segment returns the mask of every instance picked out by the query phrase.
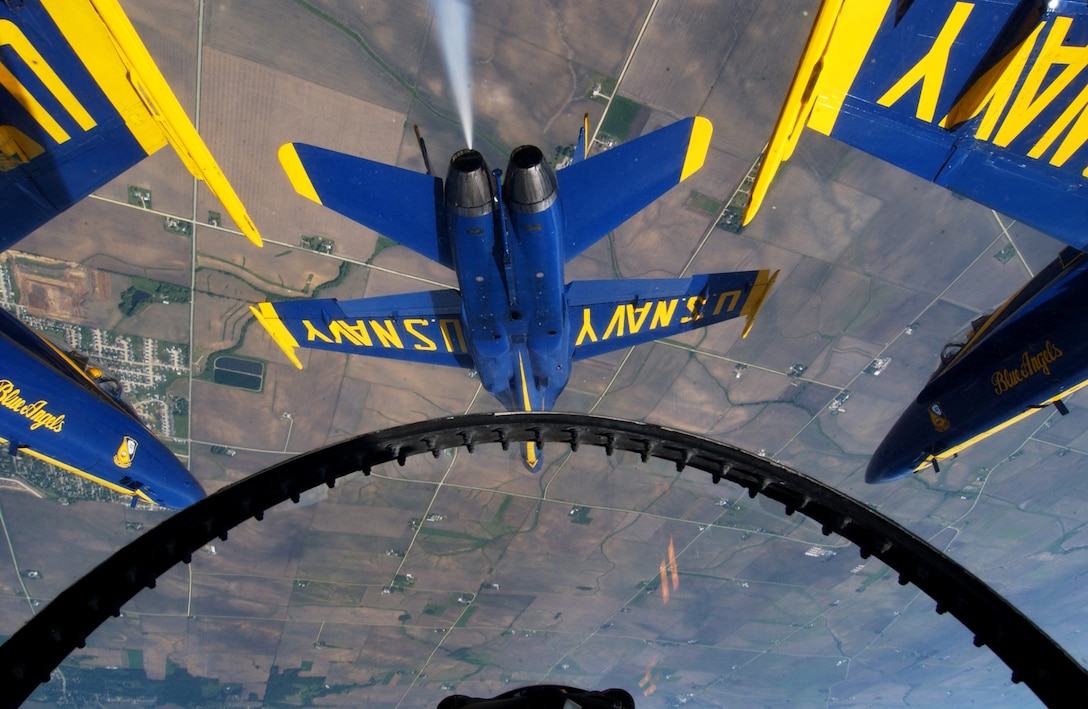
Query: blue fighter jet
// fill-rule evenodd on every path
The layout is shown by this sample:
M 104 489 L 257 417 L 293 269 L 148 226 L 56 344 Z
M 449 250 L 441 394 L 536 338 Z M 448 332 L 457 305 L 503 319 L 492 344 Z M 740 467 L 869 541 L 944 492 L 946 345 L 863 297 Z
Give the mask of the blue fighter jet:
M 1088 303 L 1088 254 L 1069 247 L 994 313 L 977 319 L 962 336 L 954 338 L 943 348 L 939 364 L 928 383 L 891 429 L 868 463 L 867 482 L 881 482 L 932 466 L 939 472 L 939 462 L 957 456 L 960 451 L 1051 404 L 1063 415 L 1069 413 L 1063 399 L 1088 384 L 1088 318 L 1070 308 L 1070 303 Z
M 805 126 L 856 147 L 1065 241 L 1071 245 L 1009 300 L 947 345 L 929 382 L 894 425 L 869 461 L 866 482 L 885 482 L 940 465 L 973 444 L 1051 404 L 1063 415 L 1069 412 L 1062 399 L 1088 384 L 1088 269 L 1084 253 L 1088 240 L 1088 5 L 1070 0 L 977 0 L 970 2 L 943 0 L 826 0 L 820 9 L 754 185 L 745 223 L 754 216 L 781 161 L 788 159 Z
M 132 407 L 123 399 L 120 383 L 73 353 L 65 353 L 0 308 L 0 362 L 5 370 L 0 373 L 0 438 L 12 455 L 29 455 L 107 487 L 117 493 L 177 510 L 205 497 L 201 486 L 176 458 L 141 422 Z
M 206 181 L 241 230 L 259 246 L 261 240 L 248 215 L 151 58 L 116 0 L 24 0 L 0 5 L 0 213 L 5 214 L 0 231 L 0 250 L 9 248 L 32 231 L 169 142 L 195 176 Z M 65 353 L 4 311 L 0 311 L 0 437 L 11 455 L 30 455 L 106 486 L 116 492 L 170 508 L 182 508 L 204 497 L 200 484 L 139 419 L 121 397 L 120 385 L 74 353 Z
M 685 119 L 586 159 L 584 125 L 574 163 L 556 173 L 536 146 L 521 146 L 511 153 L 506 171 L 491 170 L 479 152 L 465 148 L 451 157 L 446 179 L 302 144 L 283 145 L 279 157 L 297 192 L 455 271 L 459 288 L 341 301 L 334 299 L 258 304 L 253 312 L 295 365 L 302 366 L 295 349 L 305 347 L 475 369 L 483 386 L 510 411 L 550 410 L 569 379 L 572 362 L 742 316 L 747 317 L 746 335 L 776 276 L 766 270 L 702 275 L 679 279 L 564 281 L 565 264 L 702 166 L 713 130 L 707 118 Z M 535 473 L 543 461 L 532 442 L 523 449 L 524 463 Z

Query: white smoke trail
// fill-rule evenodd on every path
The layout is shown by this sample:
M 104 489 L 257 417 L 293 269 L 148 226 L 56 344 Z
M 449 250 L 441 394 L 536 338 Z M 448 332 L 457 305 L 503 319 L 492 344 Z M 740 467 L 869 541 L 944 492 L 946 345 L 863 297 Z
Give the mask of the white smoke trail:
M 434 0 L 439 37 L 451 88 L 463 127 L 467 147 L 472 148 L 473 122 L 472 110 L 471 67 L 469 49 L 471 18 L 471 8 L 468 0 Z

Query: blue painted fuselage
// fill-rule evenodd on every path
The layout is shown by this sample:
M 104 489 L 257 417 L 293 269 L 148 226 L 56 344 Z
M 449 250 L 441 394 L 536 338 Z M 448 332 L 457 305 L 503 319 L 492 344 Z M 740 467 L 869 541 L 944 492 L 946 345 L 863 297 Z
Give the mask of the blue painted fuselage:
M 926 386 L 891 429 L 871 459 L 866 474 L 866 482 L 882 482 L 902 477 L 956 456 L 959 451 L 1052 403 L 1065 412 L 1060 400 L 1088 383 L 1088 313 L 1081 305 L 1088 301 L 1088 255 L 1069 247 L 991 316 L 980 318 L 962 340 L 945 346 L 940 365 Z
M 790 158 L 804 126 L 851 145 L 1081 249 L 1088 249 L 1088 125 L 1083 116 L 1088 90 L 1088 64 L 1081 60 L 1088 51 L 1088 5 L 1070 0 L 910 0 L 845 0 L 822 3 L 752 189 L 743 223 L 751 221 L 782 161 Z M 960 451 L 1051 402 L 1064 413 L 1060 398 L 1079 388 L 1088 373 L 1084 307 L 1085 281 L 1083 257 L 1068 251 L 990 317 L 982 319 L 958 349 L 946 347 L 938 370 L 875 452 L 865 476 L 870 483 L 893 479 L 955 456 Z
M 536 147 L 524 146 L 513 153 L 503 184 L 500 171 L 490 172 L 479 153 L 464 150 L 453 157 L 445 185 L 447 225 L 455 268 L 462 295 L 463 318 L 469 349 L 484 388 L 512 411 L 550 409 L 568 380 L 573 348 L 567 319 L 563 275 L 564 256 L 561 207 L 557 198 L 555 176 Z
M 0 4 L 0 179 L 0 251 L 9 248 L 31 232 L 169 142 L 195 177 L 204 180 L 238 227 L 257 245 L 261 240 L 245 210 L 116 0 L 24 1 Z M 203 497 L 203 492 L 180 462 L 146 429 L 119 396 L 119 384 L 84 372 L 83 364 L 57 350 L 6 313 L 0 314 L 0 440 L 8 442 L 10 453 L 35 456 L 121 492 L 177 509 Z M 117 386 L 117 396 L 103 387 Z
M 133 496 L 169 508 L 180 509 L 205 497 L 201 486 L 170 451 L 137 419 L 135 413 L 119 398 L 106 391 L 77 364 L 5 311 L 0 309 L 0 423 L 0 433 L 12 455 L 27 455 L 46 461 L 126 495 Z

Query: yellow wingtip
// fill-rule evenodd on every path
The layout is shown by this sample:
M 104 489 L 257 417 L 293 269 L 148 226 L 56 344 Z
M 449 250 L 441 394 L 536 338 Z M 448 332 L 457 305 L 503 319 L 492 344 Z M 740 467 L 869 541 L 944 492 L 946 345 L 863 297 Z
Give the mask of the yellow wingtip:
M 292 185 L 299 194 L 321 205 L 321 199 L 311 181 L 293 143 L 288 143 L 281 146 L 278 152 L 279 161 Z
M 754 324 L 755 320 L 778 276 L 780 271 L 776 270 L 772 275 L 767 269 L 760 271 L 751 292 L 746 300 L 741 312 L 746 318 L 746 324 L 742 333 L 742 339 L 747 337 Z
M 588 146 L 589 138 L 589 121 L 590 115 L 587 111 L 583 117 L 582 137 L 583 135 L 582 144 L 582 154 L 581 159 L 585 159 L 588 155 L 589 145 Z
M 130 22 L 116 0 L 91 0 L 94 7 L 110 35 L 117 53 L 129 72 L 129 79 L 145 103 L 149 113 L 157 122 L 163 134 L 192 174 L 206 183 L 247 238 L 257 246 L 261 246 L 263 242 L 244 206 L 193 125 Z
M 250 306 L 251 312 L 289 359 L 298 368 L 302 370 L 303 366 L 294 351 L 300 346 L 297 341 L 280 319 L 272 303 L 263 302 L 255 306 Z
M 853 82 L 889 8 L 890 0 L 865 0 L 858 2 L 843 0 L 823 0 L 819 9 L 769 142 L 764 152 L 742 221 L 742 226 L 748 225 L 758 211 L 781 164 L 789 159 L 806 125 L 829 136 L 849 87 Z
M 706 117 L 696 116 L 693 120 L 692 129 L 680 179 L 681 182 L 703 166 L 713 132 L 712 124 Z
M 241 201 L 221 170 L 118 2 L 114 0 L 90 0 L 90 4 L 105 28 L 118 59 L 127 71 L 127 79 L 144 105 L 144 109 L 193 175 L 206 183 L 247 238 L 257 246 L 262 246 L 261 237 Z M 140 122 L 125 118 L 129 128 L 149 153 L 161 147 L 161 139 L 152 141 L 145 129 L 139 127 Z M 57 18 L 73 14 L 71 3 L 63 3 L 59 0 L 50 0 L 46 8 L 52 17 Z M 103 69 L 102 48 L 84 46 L 84 51 L 98 52 L 97 58 L 80 55 L 88 69 Z M 116 81 L 99 73 L 94 79 L 105 89 L 109 88 L 111 102 L 117 100 Z M 66 19 L 62 31 L 71 41 L 83 28 L 69 27 Z

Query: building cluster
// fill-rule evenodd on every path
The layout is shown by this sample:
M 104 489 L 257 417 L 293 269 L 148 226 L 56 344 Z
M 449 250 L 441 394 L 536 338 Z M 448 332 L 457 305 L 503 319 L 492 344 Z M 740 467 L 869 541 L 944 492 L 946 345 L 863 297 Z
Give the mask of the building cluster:
M 16 302 L 11 261 L 0 262 L 0 306 L 8 310 L 26 325 L 56 341 L 62 341 L 64 347 L 89 356 L 94 364 L 121 383 L 127 400 L 147 424 L 161 436 L 169 438 L 175 435 L 172 403 L 162 390 L 174 378 L 189 375 L 188 350 L 186 345 L 161 341 L 151 338 L 116 334 L 108 330 L 34 315 Z
M 65 506 L 71 502 L 88 500 L 130 505 L 132 498 L 118 494 L 100 485 L 26 455 L 10 456 L 0 456 L 0 476 L 21 479 L 39 490 L 57 498 Z M 151 509 L 151 504 L 140 501 L 136 506 L 142 509 Z

